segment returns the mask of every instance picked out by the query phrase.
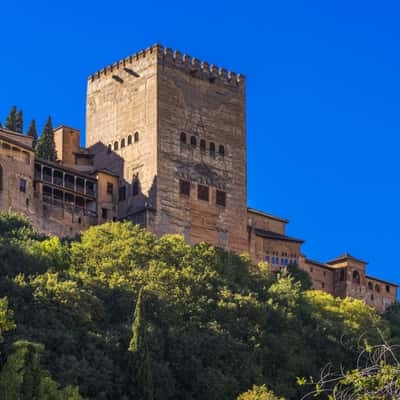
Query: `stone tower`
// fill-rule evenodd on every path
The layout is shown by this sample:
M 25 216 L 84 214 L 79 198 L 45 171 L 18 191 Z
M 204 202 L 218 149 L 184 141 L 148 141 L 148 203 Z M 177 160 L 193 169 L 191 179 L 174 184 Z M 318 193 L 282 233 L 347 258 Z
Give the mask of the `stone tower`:
M 145 222 L 148 228 L 158 235 L 165 233 L 181 233 L 191 244 L 204 240 L 215 245 L 241 252 L 247 251 L 246 164 L 245 88 L 244 77 L 175 51 L 156 45 L 107 67 L 88 78 L 86 140 L 95 155 L 95 166 L 100 169 L 107 169 L 120 177 L 119 187 L 120 199 L 118 210 L 120 218 L 131 218 L 137 222 Z

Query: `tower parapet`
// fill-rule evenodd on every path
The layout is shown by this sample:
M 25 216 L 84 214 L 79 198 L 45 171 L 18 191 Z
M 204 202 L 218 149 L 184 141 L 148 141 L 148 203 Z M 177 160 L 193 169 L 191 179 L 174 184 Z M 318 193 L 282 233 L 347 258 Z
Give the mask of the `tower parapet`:
M 162 45 L 156 44 L 107 66 L 89 76 L 88 80 L 93 81 L 109 74 L 114 74 L 120 70 L 125 69 L 138 62 L 145 59 L 151 62 L 157 62 L 161 65 L 172 65 L 188 73 L 193 77 L 206 80 L 213 82 L 217 81 L 226 84 L 236 86 L 242 86 L 245 82 L 245 76 L 242 74 L 237 74 L 222 67 L 218 67 L 214 64 L 210 64 L 206 61 L 202 61 L 187 54 L 183 54 L 178 50 L 173 51 L 170 47 L 164 48 Z
M 208 80 L 212 82 L 217 80 L 223 83 L 236 86 L 244 85 L 245 79 L 244 75 L 235 73 L 224 68 L 218 68 L 215 64 L 210 64 L 206 61 L 202 61 L 195 57 L 192 57 L 187 54 L 182 55 L 180 51 L 176 50 L 174 51 L 170 48 L 162 48 L 162 57 L 158 59 L 160 64 L 173 65 L 178 68 L 185 71 L 192 76 L 198 78 Z

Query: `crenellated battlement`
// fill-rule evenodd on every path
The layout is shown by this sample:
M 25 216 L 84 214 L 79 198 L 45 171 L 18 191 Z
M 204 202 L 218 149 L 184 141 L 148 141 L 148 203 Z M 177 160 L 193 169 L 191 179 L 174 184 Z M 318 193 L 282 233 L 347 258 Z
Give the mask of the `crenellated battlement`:
M 210 64 L 206 61 L 202 61 L 195 57 L 192 57 L 187 54 L 182 54 L 179 50 L 174 51 L 170 48 L 164 48 L 161 53 L 162 57 L 159 61 L 164 64 L 175 65 L 177 68 L 184 69 L 193 76 L 196 77 L 213 81 L 218 80 L 228 84 L 239 85 L 244 84 L 245 80 L 244 75 L 235 73 L 224 68 L 220 68 L 213 64 Z
M 150 60 L 152 57 L 155 61 L 157 59 L 157 55 L 161 55 L 164 48 L 160 45 L 156 44 L 144 50 L 143 49 L 136 53 L 123 59 L 117 61 L 105 67 L 91 75 L 89 75 L 88 80 L 94 81 L 96 79 L 109 75 L 138 62 L 144 59 Z
M 226 69 L 209 63 L 206 61 L 201 61 L 197 58 L 187 54 L 183 54 L 177 50 L 173 51 L 170 47 L 165 48 L 158 44 L 156 44 L 107 66 L 89 76 L 88 80 L 94 81 L 96 79 L 112 74 L 122 69 L 126 70 L 131 65 L 144 60 L 148 60 L 151 62 L 158 62 L 158 64 L 175 66 L 180 69 L 185 71 L 195 78 L 206 79 L 212 82 L 217 80 L 226 84 L 241 86 L 245 84 L 245 76 Z

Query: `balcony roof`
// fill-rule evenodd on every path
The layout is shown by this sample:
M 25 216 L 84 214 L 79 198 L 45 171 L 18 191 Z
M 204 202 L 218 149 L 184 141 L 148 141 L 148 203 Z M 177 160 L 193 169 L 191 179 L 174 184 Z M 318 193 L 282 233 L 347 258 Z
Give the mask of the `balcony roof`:
M 291 237 L 285 235 L 270 231 L 266 231 L 261 229 L 256 228 L 255 230 L 255 234 L 260 237 L 266 238 L 268 239 L 277 240 L 289 242 L 300 243 L 298 244 L 304 243 L 304 240 L 299 239 Z
M 45 165 L 55 169 L 61 170 L 80 177 L 94 181 L 96 181 L 96 178 L 88 174 L 86 174 L 76 169 L 69 167 L 66 166 L 60 163 L 50 161 L 35 157 L 35 162 L 41 164 L 45 164 Z
M 277 221 L 285 223 L 289 223 L 289 220 L 276 216 L 273 215 L 256 209 L 248 207 L 247 210 L 250 213 L 255 214 L 269 218 Z

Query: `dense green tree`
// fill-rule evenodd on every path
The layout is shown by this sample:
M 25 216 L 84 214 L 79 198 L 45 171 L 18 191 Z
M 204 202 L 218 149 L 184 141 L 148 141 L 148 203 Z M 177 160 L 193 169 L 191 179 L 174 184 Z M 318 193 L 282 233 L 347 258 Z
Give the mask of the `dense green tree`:
M 266 387 L 265 385 L 259 386 L 254 385 L 253 388 L 246 392 L 240 395 L 237 399 L 238 400 L 282 400 L 284 399 L 280 399 L 273 394 L 273 392 L 269 391 Z
M 151 362 L 147 345 L 146 332 L 146 325 L 144 305 L 144 291 L 142 287 L 139 292 L 138 298 L 136 303 L 134 319 L 132 327 L 132 337 L 128 348 L 130 368 L 134 385 L 140 398 L 144 400 L 154 400 L 154 393 L 152 372 Z
M 32 137 L 33 139 L 32 143 L 32 147 L 35 149 L 37 142 L 38 136 L 37 132 L 36 121 L 33 119 L 30 124 L 27 132 L 27 136 Z
M 57 161 L 56 146 L 55 148 L 54 134 L 51 117 L 49 117 L 44 127 L 41 135 L 37 143 L 35 150 L 37 157 L 50 161 Z
M 58 384 L 52 380 L 48 372 L 41 367 L 40 360 L 40 356 L 43 351 L 43 346 L 27 341 L 20 341 L 13 344 L 13 352 L 8 358 L 0 374 L 0 399 L 5 400 L 61 400 L 70 398 L 70 394 L 77 400 L 82 399 L 76 389 L 69 387 L 64 390 L 60 390 Z
M 400 371 L 399 352 L 397 346 L 390 346 L 384 342 L 384 344 L 375 346 L 366 345 L 364 349 L 357 355 L 356 368 L 348 371 L 341 369 L 336 371 L 332 368 L 322 370 L 318 381 L 304 379 L 299 379 L 298 384 L 303 385 L 308 384 L 312 386 L 313 390 L 305 395 L 302 400 L 314 398 L 327 398 L 330 400 L 349 400 L 353 399 L 364 400 L 379 400 L 400 399 Z
M 4 212 L 0 211 L 0 241 L 7 241 L 7 242 L 15 240 L 27 241 L 33 239 L 43 239 L 46 237 L 40 234 L 35 231 L 32 227 L 31 221 L 23 214 L 15 213 L 11 211 Z
M 15 119 L 15 131 L 22 134 L 23 132 L 23 112 L 24 111 L 20 110 L 16 112 Z
M 287 267 L 287 269 L 288 273 L 298 281 L 301 283 L 301 287 L 303 291 L 312 289 L 312 280 L 310 274 L 306 271 L 299 268 L 297 264 L 292 264 Z
M 71 399 L 79 399 L 77 390 L 88 399 L 123 399 L 186 400 L 232 400 L 242 395 L 272 395 L 263 385 L 279 396 L 296 400 L 306 393 L 305 387 L 296 385 L 297 376 L 317 377 L 327 363 L 350 371 L 357 367 L 355 361 L 363 343 L 373 345 L 385 340 L 394 341 L 400 320 L 394 305 L 390 313 L 381 316 L 363 302 L 352 299 L 337 299 L 323 292 L 306 290 L 307 277 L 296 269 L 283 270 L 280 274 L 272 273 L 266 264 L 253 265 L 247 257 L 241 257 L 203 243 L 190 247 L 180 235 L 166 235 L 158 239 L 151 233 L 129 222 L 104 224 L 90 228 L 73 241 L 63 241 L 37 234 L 25 217 L 4 212 L 0 217 L 0 294 L 9 300 L 2 310 L 13 310 L 15 328 L 5 333 L 0 356 L 0 371 L 11 375 L 2 382 L 22 380 L 21 375 L 13 373 L 18 357 L 13 343 L 23 340 L 40 344 L 44 354 L 40 359 L 40 381 L 34 380 L 34 390 L 59 395 L 69 389 Z M 23 356 L 22 372 L 28 369 Z M 255 384 L 255 390 L 246 393 Z
M 5 124 L 5 128 L 14 131 L 16 131 L 17 126 L 16 122 L 17 116 L 17 111 L 16 106 L 13 106 L 10 111 L 8 116 L 7 116 Z
M 390 323 L 390 327 L 392 335 L 392 339 L 391 341 L 393 345 L 400 345 L 400 303 L 396 302 L 387 308 L 384 314 L 384 318 Z
M 5 296 L 4 298 L 0 298 L 0 344 L 3 340 L 3 338 L 2 334 L 15 328 L 15 326 L 13 318 L 13 314 L 12 310 L 9 309 L 8 304 L 8 300 Z

